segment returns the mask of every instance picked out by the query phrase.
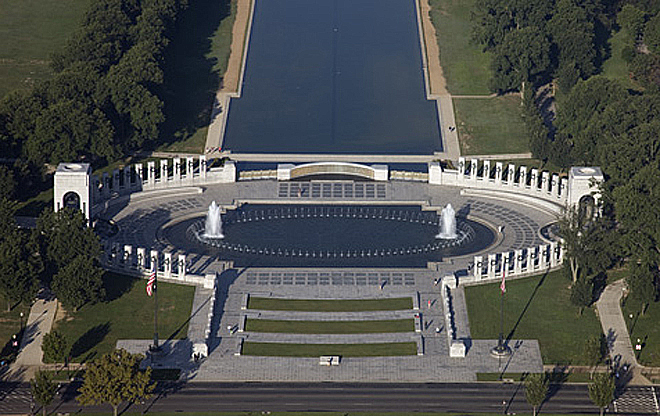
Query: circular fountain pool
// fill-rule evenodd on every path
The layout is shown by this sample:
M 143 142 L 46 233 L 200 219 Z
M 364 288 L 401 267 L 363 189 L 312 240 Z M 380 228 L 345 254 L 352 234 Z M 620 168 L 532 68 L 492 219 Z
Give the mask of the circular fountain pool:
M 236 265 L 253 265 L 314 267 L 318 266 L 363 267 L 424 267 L 428 261 L 440 261 L 447 257 L 464 255 L 482 250 L 493 244 L 495 233 L 484 225 L 458 216 L 456 223 L 456 239 L 437 238 L 441 220 L 436 212 L 424 211 L 418 206 L 252 205 L 246 204 L 235 210 L 231 210 L 222 215 L 222 238 L 209 237 L 205 234 L 206 216 L 202 215 L 167 226 L 162 234 L 172 245 L 196 252 L 216 256 L 222 259 L 234 260 Z

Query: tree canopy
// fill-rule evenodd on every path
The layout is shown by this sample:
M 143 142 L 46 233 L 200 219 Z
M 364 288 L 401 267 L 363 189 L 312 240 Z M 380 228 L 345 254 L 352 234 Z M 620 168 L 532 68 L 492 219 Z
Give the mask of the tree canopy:
M 472 40 L 483 46 L 484 50 L 493 52 L 493 75 L 491 85 L 492 90 L 500 93 L 515 90 L 523 91 L 526 82 L 539 83 L 552 77 L 558 78 L 559 83 L 567 91 L 580 79 L 585 79 L 597 72 L 602 60 L 602 45 L 598 33 L 603 24 L 601 20 L 605 6 L 598 0 L 477 0 L 473 8 L 472 17 Z M 528 48 L 523 47 L 526 39 Z
M 52 290 L 65 307 L 76 310 L 88 302 L 94 303 L 100 301 L 104 298 L 104 290 L 102 286 L 103 272 L 98 263 L 101 250 L 99 238 L 89 226 L 81 211 L 65 208 L 56 213 L 46 209 L 37 220 L 37 232 L 40 237 L 41 249 L 49 263 L 48 270 L 53 277 L 51 284 Z
M 36 240 L 29 232 L 19 229 L 14 219 L 15 204 L 4 197 L 0 197 L 0 294 L 5 298 L 8 311 L 14 305 L 22 301 L 29 301 L 34 298 L 39 287 L 38 277 L 43 268 Z
M 525 390 L 525 396 L 527 401 L 533 408 L 533 415 L 536 416 L 538 408 L 546 399 L 548 394 L 548 382 L 545 374 L 529 374 L 524 382 Z
M 92 3 L 81 25 L 62 50 L 53 54 L 52 61 L 56 76 L 29 91 L 11 93 L 0 102 L 0 147 L 35 164 L 82 160 L 109 162 L 128 151 L 134 150 L 158 138 L 160 125 L 164 120 L 162 91 L 163 77 L 163 50 L 168 43 L 167 34 L 178 13 L 186 7 L 186 0 L 100 0 Z
M 139 365 L 144 358 L 142 354 L 131 354 L 122 349 L 104 355 L 86 367 L 83 383 L 79 390 L 79 395 L 75 398 L 83 405 L 90 405 L 111 404 L 115 416 L 117 416 L 119 405 L 124 402 L 134 402 L 147 398 L 155 387 L 150 380 L 151 368 L 141 372 Z
M 41 404 L 43 416 L 47 416 L 47 407 L 53 400 L 56 394 L 58 386 L 53 380 L 53 376 L 48 371 L 38 370 L 35 374 L 34 378 L 30 381 L 32 396 L 37 403 Z
M 63 334 L 56 330 L 53 330 L 48 333 L 44 334 L 42 345 L 43 356 L 45 362 L 63 362 L 69 353 L 69 346 L 67 341 Z
M 603 415 L 604 410 L 613 400 L 616 387 L 611 374 L 607 373 L 598 373 L 594 375 L 593 382 L 589 384 L 588 388 L 589 396 L 593 403 L 599 408 L 601 416 Z

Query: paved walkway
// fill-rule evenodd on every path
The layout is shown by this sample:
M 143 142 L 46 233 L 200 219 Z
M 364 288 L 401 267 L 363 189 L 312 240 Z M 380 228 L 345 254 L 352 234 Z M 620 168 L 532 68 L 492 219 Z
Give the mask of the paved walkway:
M 36 301 L 33 305 L 30 311 L 27 322 L 25 332 L 20 344 L 20 351 L 16 361 L 12 364 L 7 372 L 3 377 L 5 381 L 29 381 L 33 376 L 37 369 L 42 365 L 43 354 L 42 349 L 43 335 L 49 332 L 52 327 L 57 309 L 57 301 L 49 291 L 42 289 L 38 295 Z
M 610 354 L 619 375 L 622 378 L 630 384 L 635 385 L 651 385 L 650 381 L 641 374 L 641 367 L 638 363 L 633 350 L 624 318 L 620 306 L 620 300 L 623 294 L 623 290 L 625 285 L 624 280 L 620 280 L 607 286 L 601 295 L 597 303 L 597 308 L 603 331 L 610 347 Z M 629 371 L 621 371 L 625 365 Z
M 195 381 L 331 381 L 358 382 L 455 382 L 476 381 L 476 372 L 495 372 L 503 370 L 519 372 L 541 371 L 542 363 L 538 344 L 535 340 L 511 341 L 515 354 L 510 359 L 499 361 L 490 356 L 489 351 L 496 340 L 469 340 L 470 347 L 466 358 L 450 358 L 439 285 L 434 285 L 434 279 L 446 274 L 425 269 L 407 269 L 401 281 L 393 280 L 382 289 L 367 278 L 361 285 L 352 277 L 326 285 L 307 282 L 302 284 L 300 269 L 296 269 L 296 276 L 289 285 L 272 277 L 273 269 L 251 269 L 243 273 L 229 272 L 221 276 L 220 282 L 227 290 L 227 298 L 216 303 L 210 355 L 198 368 L 185 375 Z M 331 368 L 319 366 L 318 357 L 307 358 L 236 356 L 241 341 L 250 342 L 336 343 L 389 342 L 415 342 L 423 348 L 424 356 L 344 358 L 340 366 Z M 240 327 L 244 317 L 296 320 L 334 320 L 411 318 L 420 312 L 423 323 L 420 332 L 345 335 L 311 335 L 241 332 L 226 329 Z M 420 296 L 420 310 L 364 312 L 359 313 L 337 312 L 297 312 L 250 310 L 241 310 L 245 293 L 255 296 L 282 298 L 358 299 Z M 455 310 L 460 311 L 456 324 L 459 336 L 470 339 L 462 293 L 458 290 L 453 293 Z M 331 275 L 358 271 L 343 269 L 318 269 Z M 401 270 L 387 269 L 388 273 L 397 273 Z
M 530 159 L 533 157 L 532 153 L 528 152 L 526 153 L 499 154 L 479 155 L 463 155 L 468 159 L 493 160 L 505 160 L 526 159 Z

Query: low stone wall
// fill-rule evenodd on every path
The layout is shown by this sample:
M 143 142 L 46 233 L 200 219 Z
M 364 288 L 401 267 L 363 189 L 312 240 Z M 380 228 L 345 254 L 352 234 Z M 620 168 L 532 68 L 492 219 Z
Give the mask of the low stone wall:
M 238 180 L 273 180 L 277 179 L 277 170 L 253 170 L 243 171 L 239 172 Z
M 195 285 L 210 289 L 214 289 L 215 281 L 213 275 L 198 275 L 189 273 L 187 266 L 187 254 L 178 254 L 176 258 L 169 252 L 161 252 L 140 247 L 135 249 L 130 245 L 121 245 L 117 243 L 108 243 L 104 250 L 102 264 L 104 268 L 125 274 L 143 278 L 147 278 L 153 269 L 156 269 L 158 278 L 177 283 Z
M 472 273 L 466 281 L 478 282 L 501 279 L 503 275 L 506 277 L 519 277 L 527 275 L 532 275 L 546 270 L 555 269 L 562 265 L 563 261 L 563 250 L 560 244 L 556 242 L 552 242 L 548 244 L 508 252 L 488 254 L 486 258 L 483 256 L 475 256 L 472 268 Z
M 220 183 L 230 183 L 236 181 L 236 167 L 234 162 L 228 160 L 224 162 L 223 166 L 210 167 L 205 154 L 196 158 L 192 157 L 167 159 L 160 159 L 149 161 L 145 164 L 141 163 L 127 166 L 122 169 L 115 169 L 111 174 L 105 173 L 100 177 L 92 175 L 90 183 L 93 205 L 99 205 L 112 198 L 143 191 L 196 186 Z
M 506 192 L 519 193 L 551 201 L 560 205 L 565 205 L 568 199 L 568 179 L 557 174 L 552 174 L 546 171 L 541 172 L 537 169 L 529 169 L 525 166 L 517 166 L 511 163 L 506 166 L 501 162 L 496 162 L 493 166 L 490 160 L 471 159 L 467 161 L 463 156 L 458 161 L 458 169 L 443 168 L 439 162 L 430 162 L 429 167 L 429 183 L 435 185 L 442 185 L 459 186 L 467 188 L 474 188 L 493 189 Z
M 404 171 L 400 171 L 392 170 L 390 173 L 390 180 L 414 181 L 421 182 L 429 182 L 429 177 L 428 173 L 424 172 Z
M 507 193 L 514 193 L 529 196 L 554 203 L 561 207 L 568 206 L 573 206 L 579 203 L 584 196 L 591 195 L 597 203 L 600 197 L 598 186 L 604 179 L 601 169 L 597 167 L 571 167 L 567 176 L 561 176 L 555 173 L 511 164 L 505 165 L 501 162 L 497 162 L 493 165 L 490 160 L 469 159 L 460 156 L 457 169 L 444 168 L 438 161 L 429 163 L 429 183 L 433 185 L 447 185 L 468 188 L 489 189 Z
M 370 179 L 376 181 L 386 181 L 389 179 L 388 174 L 388 165 L 364 165 L 355 163 L 341 162 L 315 162 L 301 165 L 285 164 L 279 164 L 277 168 L 277 180 L 288 180 L 317 175 L 348 175 Z

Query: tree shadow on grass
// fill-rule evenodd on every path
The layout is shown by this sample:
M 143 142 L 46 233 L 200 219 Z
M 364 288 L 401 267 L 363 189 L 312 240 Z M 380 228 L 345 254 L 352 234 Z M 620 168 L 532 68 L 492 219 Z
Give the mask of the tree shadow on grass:
M 217 63 L 217 58 L 206 57 L 212 50 L 212 39 L 220 24 L 230 13 L 230 0 L 201 0 L 191 2 L 187 10 L 182 13 L 170 38 L 171 42 L 165 53 L 164 83 L 162 97 L 165 103 L 164 109 L 166 120 L 161 129 L 161 143 L 170 143 L 190 137 L 200 128 L 208 125 L 216 91 L 219 89 L 221 75 L 214 67 Z
M 515 324 L 509 333 L 506 337 L 506 343 L 508 344 L 514 336 L 516 330 L 530 306 L 537 293 L 539 289 L 542 285 L 549 273 L 546 271 L 541 278 L 534 289 L 529 298 L 525 306 L 519 316 Z
M 105 291 L 105 301 L 108 302 L 116 300 L 126 293 L 131 290 L 133 286 L 139 279 L 124 275 L 122 275 L 110 272 L 105 272 L 103 278 L 103 287 Z
M 72 345 L 70 354 L 74 359 L 85 355 L 81 362 L 86 362 L 91 360 L 96 357 L 96 352 L 88 352 L 101 342 L 107 335 L 110 331 L 111 323 L 106 321 L 106 323 L 94 326 L 86 332 Z

